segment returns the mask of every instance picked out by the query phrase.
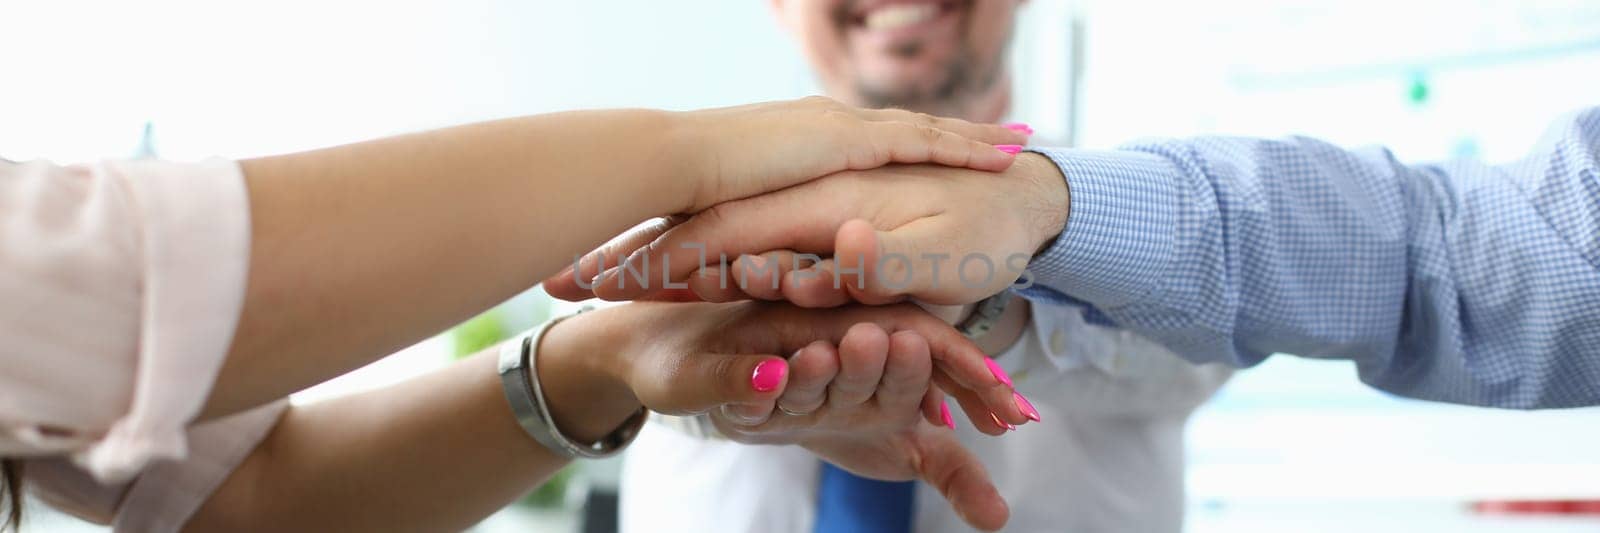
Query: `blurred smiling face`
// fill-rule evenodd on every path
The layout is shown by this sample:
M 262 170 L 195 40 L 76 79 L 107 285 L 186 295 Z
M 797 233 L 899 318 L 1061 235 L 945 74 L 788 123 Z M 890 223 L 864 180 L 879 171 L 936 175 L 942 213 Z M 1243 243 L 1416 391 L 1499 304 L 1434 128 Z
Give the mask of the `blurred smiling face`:
M 932 112 L 958 104 L 962 99 L 985 92 L 1001 79 L 1004 51 L 1009 40 L 1018 0 L 771 0 L 782 21 L 796 35 L 809 62 L 830 94 L 853 104 L 874 107 L 896 106 Z

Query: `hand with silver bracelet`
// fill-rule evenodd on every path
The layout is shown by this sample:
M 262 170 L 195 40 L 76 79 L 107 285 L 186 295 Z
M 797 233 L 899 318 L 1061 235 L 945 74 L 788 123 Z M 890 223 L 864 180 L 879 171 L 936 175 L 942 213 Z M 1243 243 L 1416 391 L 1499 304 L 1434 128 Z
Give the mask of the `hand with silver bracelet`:
M 924 348 L 919 356 L 931 377 L 911 380 L 919 387 L 908 411 L 943 426 L 942 393 L 954 395 L 972 420 L 997 418 L 1018 425 L 1029 418 L 1015 402 L 1005 376 L 996 374 L 980 350 L 953 328 L 914 306 L 850 307 L 814 310 L 763 302 L 665 304 L 644 302 L 579 315 L 550 327 L 539 347 L 538 371 L 550 413 L 559 428 L 578 443 L 594 442 L 620 426 L 640 405 L 665 414 L 697 414 L 717 410 L 756 420 L 775 409 L 792 370 L 808 377 L 813 371 L 805 350 L 829 349 L 853 339 L 915 338 Z M 871 396 L 885 365 L 878 361 L 876 370 L 856 377 L 863 394 Z M 777 382 L 765 382 L 774 371 L 784 378 Z M 925 385 L 929 378 L 941 384 L 937 390 Z M 796 354 L 794 366 L 782 354 Z M 845 384 L 828 377 L 823 383 Z
M 442 369 L 380 389 L 286 408 L 268 434 L 197 511 L 187 526 L 194 531 L 374 530 L 459 531 L 529 491 L 569 462 L 570 455 L 544 445 L 519 424 L 498 369 L 499 349 L 491 349 Z M 529 353 L 542 403 L 552 422 L 545 430 L 582 446 L 615 434 L 643 407 L 678 414 L 774 410 L 798 369 L 783 357 L 807 346 L 855 346 L 860 331 L 881 338 L 920 339 L 926 350 L 909 359 L 934 375 L 951 374 L 947 387 L 970 395 L 979 390 L 1009 397 L 1010 388 L 988 371 L 977 348 L 948 325 L 911 305 L 807 310 L 780 303 L 744 302 L 727 304 L 636 303 L 581 314 L 552 324 Z M 917 421 L 917 405 L 933 405 L 919 418 L 940 420 L 937 403 L 927 403 L 928 380 L 922 373 L 899 382 L 910 412 L 889 423 L 864 417 L 844 426 L 813 420 L 813 431 L 790 427 L 828 460 L 856 469 L 882 459 L 885 450 L 921 453 L 920 471 L 866 472 L 897 478 L 943 479 L 951 471 L 961 472 L 959 494 L 987 494 L 988 498 L 966 497 L 955 504 L 975 507 L 982 517 L 1004 512 L 1004 505 L 977 461 L 958 448 L 888 448 L 863 436 L 892 434 L 910 422 L 945 434 L 950 432 Z M 1018 416 L 1008 400 L 1004 416 Z M 856 434 L 840 430 L 853 424 Z
M 640 405 L 658 412 L 681 415 L 708 414 L 724 435 L 748 443 L 798 443 L 829 461 L 872 478 L 899 480 L 924 479 L 940 490 L 973 525 L 991 530 L 1003 525 L 1009 510 L 979 461 L 945 428 L 954 422 L 939 389 L 964 397 L 978 394 L 973 389 L 1011 391 L 987 365 L 937 364 L 948 369 L 936 372 L 934 352 L 958 361 L 952 352 L 973 352 L 977 348 L 952 328 L 926 312 L 910 305 L 815 310 L 760 301 L 728 304 L 637 303 L 579 315 L 551 326 L 538 345 L 538 378 L 557 436 L 582 446 L 630 427 Z M 1007 401 L 1023 418 L 1037 420 L 1037 413 Z M 983 419 L 1010 426 L 990 412 Z

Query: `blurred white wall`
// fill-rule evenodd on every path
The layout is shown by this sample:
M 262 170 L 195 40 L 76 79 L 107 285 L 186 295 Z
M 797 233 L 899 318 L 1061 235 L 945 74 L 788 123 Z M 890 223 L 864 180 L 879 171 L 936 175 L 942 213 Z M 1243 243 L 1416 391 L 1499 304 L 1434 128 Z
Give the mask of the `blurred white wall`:
M 495 0 L 411 1 L 347 0 L 213 1 L 3 0 L 0 19 L 0 156 L 70 161 L 131 153 L 145 121 L 152 121 L 162 156 L 184 159 L 214 155 L 245 156 L 309 148 L 420 128 L 502 116 L 589 107 L 646 106 L 683 109 L 798 96 L 812 91 L 796 52 L 768 15 L 765 2 L 738 0 L 667 2 L 648 0 L 536 1 Z

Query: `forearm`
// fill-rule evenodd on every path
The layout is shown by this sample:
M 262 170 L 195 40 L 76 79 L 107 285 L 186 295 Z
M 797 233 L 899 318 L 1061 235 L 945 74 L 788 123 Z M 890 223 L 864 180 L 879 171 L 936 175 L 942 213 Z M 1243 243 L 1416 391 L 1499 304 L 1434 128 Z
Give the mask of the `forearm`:
M 253 233 L 248 291 L 234 344 L 206 411 L 208 417 L 253 406 L 348 371 L 454 324 L 529 287 L 613 235 L 649 217 L 671 213 L 683 206 L 696 191 L 688 187 L 682 146 L 671 114 L 649 110 L 563 113 L 478 124 L 242 163 L 250 190 Z
M 1437 166 L 1407 166 L 1381 150 L 1345 150 L 1310 139 L 1201 138 L 1137 144 L 1119 152 L 1054 151 L 1073 191 L 1072 216 L 1060 240 L 1031 266 L 1041 280 L 1030 296 L 1088 304 L 1116 323 L 1152 337 L 1190 359 L 1248 366 L 1275 352 L 1355 360 L 1364 381 L 1393 392 L 1427 399 L 1508 407 L 1555 407 L 1600 403 L 1600 367 L 1591 356 L 1598 317 L 1585 303 L 1600 297 L 1593 240 L 1600 221 L 1589 208 L 1597 198 L 1582 176 L 1594 172 L 1600 139 L 1600 111 L 1592 111 L 1560 126 L 1553 142 L 1516 165 L 1497 167 L 1468 162 Z
M 440 531 L 464 529 L 526 493 L 567 463 L 538 445 L 514 420 L 497 376 L 493 349 L 442 370 L 389 388 L 289 409 L 272 433 L 231 476 L 187 525 L 191 531 L 291 531 L 322 530 L 363 531 Z M 594 440 L 614 429 L 639 406 L 630 394 L 595 380 L 585 367 L 595 350 L 594 339 L 563 337 L 547 336 L 540 364 L 550 404 L 564 433 L 579 441 Z

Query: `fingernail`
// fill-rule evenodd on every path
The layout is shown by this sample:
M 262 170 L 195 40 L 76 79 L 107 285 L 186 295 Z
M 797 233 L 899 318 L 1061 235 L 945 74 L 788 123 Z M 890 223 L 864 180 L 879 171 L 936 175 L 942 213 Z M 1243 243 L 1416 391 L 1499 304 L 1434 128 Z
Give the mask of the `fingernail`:
M 1028 124 L 1019 122 L 1005 123 L 1001 126 L 1007 129 L 1028 135 L 1034 134 L 1034 130 Z
M 1016 426 L 1001 420 L 996 414 L 991 412 L 990 415 L 993 422 L 998 426 L 1006 428 L 1008 431 L 1012 431 L 1016 430 Z
M 752 388 L 757 392 L 769 392 L 775 390 L 782 382 L 787 370 L 787 363 L 780 359 L 770 359 L 757 365 L 752 374 L 751 379 Z
M 1013 392 L 1014 400 L 1020 411 L 1028 418 L 1036 422 L 1040 422 L 1041 418 L 1036 408 L 1023 396 L 1019 393 Z
M 991 358 L 985 356 L 985 364 L 991 372 L 1000 382 L 1008 387 L 1014 388 L 1013 380 L 1009 376 L 998 363 Z
M 608 281 L 615 276 L 622 266 L 618 265 L 609 268 L 599 273 L 590 282 L 591 286 L 599 286 L 603 281 Z
M 941 419 L 944 425 L 952 429 L 955 429 L 955 423 L 953 417 L 946 401 L 941 401 L 940 411 Z
M 995 145 L 994 147 L 1000 151 L 1008 154 L 1015 155 L 1021 151 L 1023 147 L 1020 145 L 1012 145 L 1009 144 L 1005 145 Z

